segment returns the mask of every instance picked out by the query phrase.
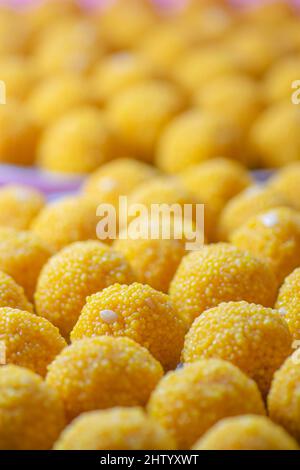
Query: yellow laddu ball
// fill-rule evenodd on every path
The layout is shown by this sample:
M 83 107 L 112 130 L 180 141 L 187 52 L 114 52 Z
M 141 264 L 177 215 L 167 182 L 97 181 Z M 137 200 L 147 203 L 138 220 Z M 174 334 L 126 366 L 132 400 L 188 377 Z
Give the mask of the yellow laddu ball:
M 244 224 L 252 217 L 274 208 L 288 206 L 290 205 L 283 195 L 267 186 L 259 185 L 252 185 L 247 188 L 229 200 L 221 213 L 218 225 L 217 233 L 220 240 L 228 240 L 232 232 Z
M 59 333 L 58 329 L 47 320 L 31 313 L 7 307 L 0 308 L 0 336 L 4 342 L 4 361 L 8 364 L 15 364 L 32 370 L 40 375 L 45 376 L 48 364 L 52 362 L 55 357 L 66 345 L 66 343 Z
M 32 232 L 26 231 L 19 231 L 9 228 L 0 228 L 0 269 L 11 276 L 19 285 L 23 287 L 26 295 L 30 301 L 32 301 L 38 277 L 43 266 L 52 254 L 51 248 Z
M 169 292 L 171 299 L 182 317 L 191 324 L 195 318 L 202 314 L 206 309 L 216 306 L 222 302 L 237 301 L 243 300 L 250 302 L 261 304 L 267 307 L 273 307 L 276 298 L 278 283 L 276 277 L 267 261 L 257 258 L 249 252 L 240 250 L 229 244 L 220 243 L 207 245 L 196 251 L 191 252 L 183 258 L 171 283 Z
M 268 182 L 268 186 L 275 191 L 281 194 L 290 205 L 300 211 L 300 162 L 295 162 L 287 165 L 275 172 Z
M 53 388 L 57 390 L 64 403 L 67 419 L 70 421 L 82 412 L 119 406 L 144 406 L 147 402 L 151 392 L 163 375 L 163 370 L 159 362 L 155 360 L 147 350 L 129 338 L 102 336 L 103 337 L 87 338 L 76 342 L 66 348 L 57 356 L 49 367 L 46 382 Z
M 287 275 L 300 265 L 300 213 L 290 208 L 285 207 L 281 208 L 276 208 L 250 218 L 247 222 L 231 234 L 230 239 L 233 244 L 239 248 L 248 251 L 258 257 L 269 261 L 275 273 L 280 284 L 281 284 Z
M 226 361 L 212 359 L 201 361 L 185 366 L 181 369 L 168 373 L 159 383 L 150 398 L 148 405 L 148 411 L 151 417 L 161 424 L 173 436 L 179 449 L 188 449 L 212 426 L 222 418 L 248 413 L 261 414 L 265 413 L 263 401 L 255 383 L 236 367 Z
M 80 174 L 89 173 L 105 162 L 111 159 L 113 150 L 113 136 L 103 112 L 95 107 L 91 106 L 82 106 L 69 111 L 47 128 L 43 134 L 39 143 L 37 151 L 37 162 L 40 168 L 47 171 Z
M 108 120 L 112 127 L 116 135 L 127 150 L 128 153 L 134 155 L 138 158 L 148 161 L 153 161 L 155 149 L 160 136 L 164 128 L 173 117 L 180 112 L 184 104 L 184 100 L 180 91 L 173 83 L 152 79 L 137 83 L 116 94 L 110 101 L 108 105 L 107 112 Z
M 0 367 L 0 386 L 1 390 L 0 403 L 0 446 L 1 450 L 50 450 L 65 425 L 65 421 L 63 405 L 57 393 L 43 381 L 41 377 L 32 372 L 24 368 L 12 365 L 9 365 Z
M 19 184 L 10 184 L 3 186 L 0 190 L 0 227 L 10 227 L 19 230 L 25 230 L 29 229 L 31 222 L 35 218 L 45 205 L 45 197 L 41 192 L 31 187 Z
M 77 417 L 62 433 L 54 446 L 54 450 L 164 450 L 176 449 L 174 441 L 167 431 L 156 422 L 145 414 L 143 410 L 137 407 L 127 408 L 116 407 L 111 409 L 106 410 L 86 412 Z
M 193 447 L 194 450 L 255 450 L 259 451 L 264 450 L 300 450 L 297 442 L 282 428 L 274 423 L 266 417 L 251 415 L 245 415 L 232 418 L 227 418 L 222 420 L 213 426 Z
M 167 125 L 158 142 L 156 157 L 156 164 L 162 170 L 168 173 L 178 173 L 193 165 L 199 164 L 205 161 L 219 156 L 232 157 L 236 155 L 239 142 L 239 133 L 233 123 L 219 113 L 208 111 L 202 111 L 192 108 L 175 118 Z
M 104 335 L 129 337 L 149 350 L 152 355 L 167 369 L 175 368 L 179 362 L 181 351 L 183 347 L 185 328 L 183 323 L 166 294 L 155 290 L 149 286 L 136 283 L 129 285 L 114 284 L 87 298 L 87 302 L 83 308 L 80 317 L 71 334 L 72 342 L 85 337 L 91 337 Z
M 274 376 L 268 398 L 268 407 L 270 418 L 283 427 L 293 436 L 299 441 L 300 439 L 300 395 L 299 391 L 300 371 L 300 361 L 299 348 L 287 359 L 279 370 L 277 370 Z M 296 344 L 296 348 L 299 347 L 299 339 Z
M 223 303 L 218 306 L 207 310 L 195 320 L 185 339 L 185 343 L 182 356 L 185 363 L 193 362 L 203 358 L 217 358 L 227 360 L 233 363 L 242 370 L 257 383 L 263 395 L 267 395 L 274 372 L 279 368 L 292 351 L 292 338 L 287 324 L 281 316 L 278 311 L 255 304 L 250 304 L 241 300 L 241 302 L 233 302 Z
M 39 277 L 35 294 L 35 303 L 37 314 L 48 319 L 52 323 L 59 328 L 62 335 L 67 338 L 75 324 L 86 301 L 86 297 L 100 291 L 114 283 L 129 284 L 134 281 L 134 275 L 124 256 L 98 241 L 85 241 L 71 244 L 48 260 Z
M 16 283 L 13 278 L 4 272 L 0 271 L 0 307 L 9 307 L 15 309 L 19 309 L 24 311 L 33 312 L 33 307 L 26 297 L 25 293 L 23 288 Z
M 293 272 L 286 277 L 282 285 L 279 290 L 278 297 L 275 306 L 286 321 L 288 325 L 292 335 L 295 341 L 300 340 L 300 294 L 299 290 L 300 274 L 300 268 L 296 268 Z

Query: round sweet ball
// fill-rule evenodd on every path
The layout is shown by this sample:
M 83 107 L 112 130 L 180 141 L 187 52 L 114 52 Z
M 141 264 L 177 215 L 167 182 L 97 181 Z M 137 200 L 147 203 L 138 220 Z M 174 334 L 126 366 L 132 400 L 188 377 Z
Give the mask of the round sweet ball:
M 300 396 L 299 391 L 300 369 L 300 359 L 299 348 L 287 359 L 279 370 L 275 373 L 267 400 L 269 413 L 271 419 L 286 429 L 286 431 L 296 438 L 299 443 L 300 437 Z M 297 341 L 296 347 L 299 347 L 299 342 Z
M 204 245 L 200 250 L 191 252 L 183 258 L 171 283 L 169 292 L 171 299 L 183 318 L 190 324 L 208 308 L 215 307 L 222 302 L 237 301 L 243 300 L 263 305 L 267 307 L 273 307 L 276 298 L 278 283 L 275 275 L 267 261 L 257 258 L 249 252 L 240 250 L 232 245 L 223 243 Z
M 186 365 L 181 369 L 167 373 L 153 392 L 148 403 L 148 414 L 164 427 L 175 440 L 179 449 L 188 449 L 212 426 L 221 419 L 226 417 L 249 413 L 258 414 L 265 414 L 264 404 L 256 384 L 235 366 L 225 361 L 213 359 L 199 361 L 193 364 Z
M 291 206 L 282 194 L 268 187 L 261 185 L 252 185 L 247 188 L 229 200 L 220 215 L 217 232 L 219 240 L 228 240 L 233 232 L 247 222 L 252 217 L 275 208 L 280 207 Z
M 1 57 L 0 62 L 0 72 L 1 80 L 5 83 L 6 91 L 6 95 L 9 99 L 22 100 L 26 99 L 26 98 L 31 91 L 36 81 L 36 75 L 33 67 L 29 59 L 16 55 L 11 55 L 7 56 Z
M 18 309 L 30 312 L 33 312 L 33 306 L 28 300 L 24 292 L 24 289 L 15 282 L 13 278 L 4 272 L 0 271 L 0 307 L 9 307 L 14 309 Z
M 38 130 L 29 112 L 21 102 L 13 101 L 8 98 L 5 105 L 0 105 L 0 126 L 1 130 L 0 141 L 0 163 L 27 165 L 33 164 L 35 160 L 35 155 L 38 137 Z
M 300 211 L 300 162 L 295 162 L 287 165 L 280 169 L 272 176 L 268 182 L 268 186 L 275 191 L 280 193 L 290 205 Z
M 0 446 L 1 450 L 50 450 L 63 429 L 65 425 L 65 420 L 63 406 L 58 394 L 44 382 L 40 376 L 27 369 L 13 365 L 9 365 L 0 367 L 0 386 L 1 390 L 0 403 Z
M 147 284 L 157 290 L 163 292 L 167 293 L 172 279 L 179 265 L 182 258 L 186 253 L 185 240 L 171 238 L 167 239 L 161 238 L 142 238 L 134 239 L 123 236 L 124 232 L 121 231 L 117 240 L 113 244 L 114 249 L 118 251 L 124 255 L 132 267 L 139 281 L 143 284 Z
M 92 97 L 100 104 L 106 103 L 114 97 L 114 95 L 137 83 L 148 79 L 153 75 L 149 64 L 136 54 L 128 51 L 123 51 L 104 57 L 95 67 L 91 75 Z
M 195 97 L 195 104 L 201 109 L 224 115 L 228 119 L 237 124 L 239 129 L 244 130 L 248 129 L 261 110 L 262 106 L 262 102 L 260 90 L 258 83 L 253 79 L 246 75 L 240 74 L 233 74 L 219 77 L 207 83 L 196 92 Z M 236 99 L 236 93 L 239 89 L 239 99 Z
M 44 208 L 33 221 L 30 228 L 33 234 L 49 246 L 55 252 L 72 243 L 78 241 L 82 241 L 97 238 L 96 230 L 98 219 L 96 215 L 96 211 L 97 205 L 95 201 L 91 199 L 78 196 L 68 196 L 49 203 Z
M 298 80 L 300 76 L 300 55 L 292 55 L 279 60 L 273 66 L 269 71 L 266 76 L 263 83 L 263 90 L 265 94 L 266 100 L 271 103 L 277 102 L 283 100 L 289 99 L 290 100 L 292 92 L 292 84 Z
M 185 339 L 185 343 L 182 355 L 184 362 L 193 362 L 203 358 L 217 358 L 227 360 L 237 366 L 256 382 L 262 393 L 265 397 L 268 392 L 274 372 L 279 368 L 292 351 L 291 346 L 292 339 L 287 324 L 278 311 L 255 304 L 250 304 L 242 300 L 241 302 L 234 302 L 222 303 L 217 307 L 209 309 L 195 320 Z
M 260 160 L 260 165 L 270 168 L 279 167 L 298 160 L 299 159 L 300 145 L 299 123 L 300 121 L 300 108 L 289 101 L 281 101 L 269 107 L 258 117 L 253 126 L 250 133 L 250 138 L 253 149 L 257 154 Z
M 273 423 L 268 417 L 252 415 L 245 415 L 236 417 L 223 419 L 212 427 L 193 447 L 194 450 L 255 450 L 259 451 L 264 450 L 300 450 L 297 443 L 283 428 Z
M 125 2 L 111 2 L 106 9 L 100 9 L 99 16 L 97 14 L 98 26 L 104 40 L 110 49 L 115 50 L 119 50 L 134 49 L 141 39 L 156 23 L 158 19 L 151 2 L 143 0 L 128 0 Z
M 151 29 L 142 39 L 138 47 L 138 54 L 145 60 L 150 63 L 154 70 L 166 76 L 170 75 L 170 71 L 187 52 L 190 41 L 187 33 L 179 29 L 178 24 L 170 22 L 160 22 L 156 27 Z
M 204 201 L 209 205 L 216 215 L 219 215 L 229 200 L 251 185 L 253 181 L 250 173 L 241 163 L 225 158 L 218 157 L 190 167 L 184 170 L 178 174 L 181 183 L 184 187 L 195 195 L 200 201 Z
M 245 22 L 245 24 L 241 23 L 241 26 L 235 28 L 228 36 L 224 46 L 225 53 L 231 57 L 231 60 L 234 60 L 237 65 L 237 69 L 255 78 L 260 78 L 269 68 L 281 53 L 278 47 L 274 47 L 274 37 L 270 34 L 266 34 L 265 29 L 259 29 L 257 25 Z
M 170 215 L 184 219 L 192 218 L 196 224 L 201 223 L 197 218 L 197 205 L 204 202 L 197 199 L 193 193 L 188 190 L 176 179 L 169 177 L 158 177 L 146 182 L 142 183 L 135 188 L 130 194 L 128 203 L 128 210 L 134 209 L 136 204 L 143 205 L 151 215 L 154 205 L 164 205 L 161 209 L 164 207 L 170 211 Z M 207 203 L 204 207 L 204 228 L 206 236 L 209 238 L 215 227 L 214 215 Z
M 300 265 L 300 213 L 290 208 L 284 207 L 282 208 L 275 208 L 249 219 L 245 224 L 232 233 L 230 239 L 232 243 L 240 249 L 247 250 L 256 256 L 265 259 L 269 261 L 277 277 L 279 284 L 281 284 L 287 275 Z
M 107 111 L 108 119 L 117 136 L 129 153 L 131 153 L 141 159 L 152 161 L 157 142 L 166 124 L 182 109 L 183 103 L 183 99 L 181 93 L 176 86 L 171 83 L 153 79 L 137 83 L 116 94 L 109 103 Z
M 65 114 L 46 129 L 39 143 L 37 151 L 37 162 L 40 168 L 48 171 L 79 174 L 89 173 L 108 160 L 112 157 L 113 144 L 112 143 L 112 134 L 103 112 L 100 110 L 91 106 L 84 106 L 72 110 Z
M 214 79 L 226 75 L 230 75 L 234 73 L 238 70 L 236 61 L 234 59 L 226 50 L 220 47 L 209 46 L 198 49 L 192 49 L 189 53 L 184 55 L 181 60 L 176 63 L 174 69 L 174 79 L 185 89 L 190 93 L 193 94 L 203 86 Z
M 43 194 L 37 190 L 31 187 L 19 184 L 9 184 L 0 188 L 0 227 L 10 227 L 19 230 L 26 230 L 29 228 L 32 221 L 38 214 L 45 205 L 45 198 Z
M 26 295 L 30 301 L 33 300 L 33 296 L 38 278 L 41 270 L 43 266 L 52 254 L 51 248 L 32 232 L 24 231 L 19 231 L 9 228 L 0 228 L 0 269 L 12 277 L 19 285 L 23 287 Z
M 195 109 L 190 109 L 172 120 L 166 127 L 159 140 L 156 157 L 156 164 L 162 170 L 168 173 L 178 173 L 193 165 L 199 164 L 205 161 L 220 155 L 227 157 L 231 157 L 236 154 L 238 141 L 238 133 L 236 127 L 223 116 L 217 113 L 206 111 L 202 111 Z
M 36 123 L 41 127 L 46 127 L 52 124 L 62 116 L 67 113 L 76 108 L 86 104 L 91 100 L 84 80 L 82 77 L 65 73 L 60 74 L 57 74 L 40 82 L 35 88 L 26 101 L 26 105 Z
M 71 244 L 64 248 L 46 262 L 39 277 L 35 293 L 35 303 L 37 314 L 48 319 L 53 324 L 58 327 L 62 335 L 67 338 L 75 324 L 86 301 L 86 297 L 102 290 L 106 287 L 115 283 L 128 284 L 134 281 L 134 275 L 124 256 L 98 241 L 84 241 Z
M 83 193 L 92 197 L 98 198 L 99 202 L 107 202 L 118 206 L 119 196 L 127 196 L 140 184 L 148 181 L 158 175 L 158 171 L 153 167 L 144 162 L 129 158 L 118 158 L 103 165 L 87 177 L 83 186 Z
M 118 337 L 122 336 L 129 337 L 149 350 L 153 357 L 159 361 L 166 370 L 175 368 L 179 362 L 184 340 L 185 327 L 166 294 L 155 290 L 149 286 L 136 283 L 129 285 L 121 285 L 117 283 L 87 298 L 86 304 L 83 308 L 80 317 L 71 334 L 71 342 L 87 337 L 106 335 Z
M 109 408 L 117 406 L 144 406 L 147 402 L 151 392 L 163 375 L 163 370 L 159 362 L 155 360 L 147 350 L 129 338 L 103 336 L 94 338 L 87 338 L 76 342 L 64 349 L 49 366 L 46 381 L 51 387 L 57 390 L 64 403 L 66 415 L 69 421 L 85 411 Z
M 176 448 L 174 441 L 167 431 L 163 428 L 155 421 L 146 415 L 142 408 L 135 407 L 127 408 L 116 407 L 108 410 L 92 411 L 81 414 L 64 430 L 54 446 L 54 450 L 158 450 L 170 450 Z
M 295 341 L 300 340 L 300 294 L 299 290 L 300 274 L 300 268 L 297 268 L 290 274 L 285 279 L 279 291 L 278 297 L 276 302 L 275 307 L 285 319 L 289 327 L 291 333 Z
M 4 344 L 4 362 L 8 364 L 15 364 L 32 370 L 40 375 L 45 376 L 47 371 L 47 367 L 55 357 L 66 345 L 65 340 L 61 337 L 57 328 L 45 319 L 31 313 L 7 307 L 0 308 L 0 335 Z
M 99 33 L 92 20 L 87 17 L 79 18 L 69 15 L 50 24 L 43 30 L 35 44 L 33 55 L 33 62 L 38 74 L 42 77 L 50 76 L 60 72 L 67 72 L 73 74 L 84 74 L 88 73 L 96 62 L 103 54 L 103 47 L 99 38 Z

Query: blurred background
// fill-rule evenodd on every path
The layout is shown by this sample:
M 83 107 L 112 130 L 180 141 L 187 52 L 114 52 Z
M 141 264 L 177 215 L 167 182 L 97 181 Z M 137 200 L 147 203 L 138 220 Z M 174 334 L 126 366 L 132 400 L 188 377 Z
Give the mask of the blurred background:
M 300 22 L 297 11 L 298 2 L 195 0 L 105 0 L 44 0 L 1 0 L 0 5 L 0 78 L 6 85 L 6 105 L 0 105 L 0 185 L 13 182 L 31 185 L 49 194 L 73 191 L 80 187 L 85 178 L 113 159 L 128 158 L 144 162 L 169 175 L 176 175 L 190 167 L 216 157 L 223 157 L 238 161 L 249 170 L 272 171 L 300 159 L 300 97 L 297 82 L 300 78 Z

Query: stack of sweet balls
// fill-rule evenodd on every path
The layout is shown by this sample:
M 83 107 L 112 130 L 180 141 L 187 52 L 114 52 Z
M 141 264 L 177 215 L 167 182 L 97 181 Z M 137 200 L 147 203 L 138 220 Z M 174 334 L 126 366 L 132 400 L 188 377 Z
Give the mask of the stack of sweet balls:
M 44 170 L 87 175 L 79 192 L 49 202 L 37 189 L 17 184 L 0 187 L 0 449 L 35 450 L 300 450 L 300 162 L 293 161 L 299 153 L 299 109 L 289 106 L 287 88 L 299 64 L 300 42 L 299 21 L 284 4 L 268 6 L 246 13 L 235 12 L 219 2 L 191 2 L 187 8 L 163 20 L 146 0 L 122 0 L 98 15 L 85 15 L 69 0 L 50 2 L 21 14 L 0 10 L 0 74 L 8 78 L 9 106 L 0 108 L 0 161 L 23 163 L 37 162 Z M 193 210 L 190 216 L 190 232 L 178 224 L 178 216 L 156 220 L 143 217 L 141 227 L 158 229 L 159 237 L 128 236 L 120 216 L 113 234 L 105 232 L 97 208 L 109 204 L 120 215 L 119 196 L 126 196 L 129 207 L 163 204 L 183 208 L 187 205 L 204 204 L 203 244 L 193 251 L 186 247 L 199 228 Z M 260 166 L 283 166 L 266 182 L 258 184 L 249 168 L 259 162 Z M 173 229 L 169 238 L 163 238 L 161 228 Z M 285 63 L 283 57 L 288 51 L 290 60 Z

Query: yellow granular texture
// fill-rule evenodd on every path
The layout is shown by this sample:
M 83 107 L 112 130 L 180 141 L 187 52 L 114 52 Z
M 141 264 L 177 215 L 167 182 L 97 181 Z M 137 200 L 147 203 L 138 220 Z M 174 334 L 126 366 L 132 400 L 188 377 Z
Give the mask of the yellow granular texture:
M 283 427 L 300 442 L 300 396 L 299 383 L 300 379 L 299 356 L 299 348 L 288 358 L 279 370 L 275 373 L 268 397 L 268 410 L 271 419 Z M 299 343 L 297 340 L 295 348 L 299 347 Z
M 33 307 L 26 297 L 25 293 L 23 288 L 16 283 L 13 278 L 4 272 L 0 271 L 0 307 L 10 307 L 16 309 L 24 310 L 29 312 L 33 312 Z
M 214 425 L 193 447 L 194 450 L 286 450 L 300 450 L 296 441 L 286 433 L 284 429 L 276 425 L 269 419 L 262 416 L 247 415 L 231 418 L 227 418 Z
M 28 95 L 35 84 L 36 80 L 36 75 L 33 67 L 32 66 L 31 61 L 26 58 L 19 56 L 5 56 L 0 58 L 0 75 L 6 86 L 6 94 L 9 99 L 24 100 Z
M 95 107 L 89 106 L 85 106 L 71 110 L 46 129 L 39 143 L 37 151 L 37 163 L 42 169 L 50 171 L 79 174 L 91 172 L 103 163 L 111 158 L 113 149 L 112 140 L 112 135 L 103 112 Z
M 34 67 L 42 78 L 50 76 L 60 72 L 67 72 L 73 74 L 84 74 L 90 71 L 99 58 L 103 56 L 103 46 L 99 38 L 99 32 L 93 23 L 92 19 L 87 16 L 80 18 L 71 15 L 59 18 L 47 26 L 41 32 L 35 45 L 32 57 Z
M 37 314 L 48 319 L 52 323 L 57 326 L 64 337 L 68 338 L 70 332 L 74 326 L 86 301 L 86 297 L 97 292 L 114 283 L 129 284 L 134 281 L 134 276 L 131 268 L 123 255 L 115 251 L 98 241 L 86 241 L 71 244 L 52 257 L 45 265 L 39 277 L 35 294 L 35 303 Z
M 155 168 L 143 162 L 134 159 L 126 158 L 119 158 L 103 165 L 86 178 L 83 188 L 83 193 L 87 195 L 98 199 L 99 203 L 104 202 L 112 203 L 117 206 L 119 202 L 119 196 L 127 196 L 140 184 L 146 182 L 159 174 Z
M 44 243 L 38 236 L 31 232 L 23 231 L 19 231 L 9 228 L 0 228 L 0 270 L 10 275 L 19 285 L 23 287 L 26 295 L 30 301 L 32 300 L 39 274 L 43 266 L 51 255 L 52 252 L 48 244 Z
M 160 364 L 151 355 L 148 350 L 128 338 L 117 338 L 106 336 L 92 338 L 88 338 L 78 341 L 64 349 L 55 359 L 49 367 L 46 382 L 52 387 L 56 389 L 63 400 L 67 417 L 69 421 L 84 411 L 109 408 L 117 406 L 144 406 L 147 402 L 151 392 L 163 375 L 163 370 Z
M 183 346 L 185 327 L 183 323 L 166 294 L 155 290 L 149 286 L 136 283 L 129 285 L 115 284 L 87 298 L 87 302 L 83 309 L 78 321 L 71 334 L 71 340 L 75 341 L 82 338 L 106 335 L 118 337 L 122 336 L 129 337 L 149 350 L 152 355 L 168 370 L 174 368 L 178 364 Z
M 22 103 L 9 99 L 6 104 L 0 106 L 0 126 L 1 130 L 0 141 L 0 162 L 2 163 L 26 165 L 34 164 L 36 147 L 38 136 L 38 130 L 29 112 Z
M 299 131 L 300 113 L 299 106 L 295 105 L 290 100 L 284 100 L 269 107 L 261 114 L 255 122 L 251 132 L 250 139 L 254 150 L 259 157 L 259 161 L 260 165 L 269 168 L 279 167 L 298 160 L 300 149 L 300 135 Z
M 67 245 L 77 241 L 82 241 L 97 238 L 96 230 L 98 219 L 96 215 L 97 204 L 92 200 L 78 196 L 67 196 L 67 197 L 53 201 L 46 206 L 33 221 L 31 225 L 31 231 L 50 247 L 54 251 L 58 251 Z
M 0 309 L 0 335 L 1 341 L 4 341 L 5 346 L 4 350 L 5 354 L 5 360 L 7 364 L 15 364 L 30 369 L 43 376 L 46 374 L 47 366 L 66 345 L 65 340 L 61 337 L 57 328 L 45 319 L 28 312 L 6 307 Z
M 226 205 L 220 216 L 218 230 L 219 240 L 228 240 L 232 232 L 244 224 L 252 217 L 273 208 L 285 206 L 289 206 L 289 204 L 279 192 L 267 187 L 258 185 L 254 185 L 249 187 L 231 199 Z
M 1 390 L 0 401 L 0 446 L 1 450 L 50 450 L 65 425 L 65 418 L 62 404 L 56 392 L 45 383 L 42 378 L 27 369 L 11 365 L 0 367 L 0 386 Z
M 196 214 L 197 204 L 203 204 L 203 201 L 198 200 L 193 193 L 184 188 L 182 184 L 177 180 L 170 177 L 158 177 L 151 180 L 152 181 L 145 182 L 137 186 L 131 193 L 128 200 L 128 206 L 134 208 L 135 204 L 144 205 L 151 214 L 151 209 L 153 206 L 158 204 L 169 210 L 172 217 L 180 217 L 183 221 L 183 218 L 190 218 L 189 211 L 185 210 L 185 205 L 190 206 L 192 218 L 195 223 L 197 223 Z M 215 222 L 213 214 L 209 206 L 205 203 L 204 210 L 204 226 L 205 234 L 209 238 L 215 226 Z
M 265 99 L 270 103 L 291 98 L 292 91 L 292 84 L 299 79 L 300 73 L 300 55 L 298 54 L 282 58 L 273 65 L 268 72 L 263 82 L 263 90 Z
M 300 212 L 286 207 L 269 210 L 251 218 L 243 225 L 231 234 L 230 239 L 233 244 L 239 248 L 246 250 L 263 259 L 268 260 L 277 277 L 279 284 L 281 284 L 287 275 L 300 265 Z
M 145 239 L 141 238 L 135 239 L 128 238 L 126 239 L 119 239 L 115 241 L 113 247 L 124 255 L 132 267 L 139 281 L 143 284 L 147 284 L 157 290 L 167 293 L 169 288 L 170 283 L 179 265 L 182 258 L 186 253 L 184 240 L 171 239 Z M 122 236 L 122 231 L 120 235 Z
M 262 107 L 262 99 L 258 83 L 249 76 L 241 74 L 232 74 L 223 76 L 210 81 L 198 90 L 195 96 L 195 103 L 201 110 L 205 110 L 217 113 L 226 116 L 227 119 L 237 124 L 238 128 L 242 131 L 246 131 L 260 112 Z M 239 89 L 239 99 L 236 98 L 236 93 Z
M 157 423 L 152 419 L 146 415 L 142 409 L 137 407 L 127 408 L 116 407 L 108 410 L 86 412 L 81 415 L 72 422 L 63 432 L 57 441 L 54 446 L 54 450 L 161 450 L 168 450 L 175 449 L 175 444 L 171 436 Z
M 191 109 L 173 119 L 165 129 L 158 143 L 156 158 L 156 164 L 162 170 L 168 173 L 177 173 L 184 170 L 188 167 L 218 156 L 232 157 L 236 154 L 239 136 L 234 124 L 227 120 L 220 114 L 208 111 L 201 111 L 197 109 Z
M 153 160 L 155 148 L 161 134 L 167 123 L 181 110 L 184 103 L 181 93 L 176 86 L 171 83 L 153 79 L 144 81 L 131 86 L 116 94 L 108 104 L 107 115 L 110 123 L 117 136 L 127 149 L 127 151 L 141 159 L 149 161 Z
M 123 50 L 135 48 L 145 33 L 155 25 L 158 19 L 153 7 L 150 2 L 143 0 L 128 0 L 124 1 L 111 3 L 108 8 L 100 9 L 99 14 L 96 16 L 98 27 L 103 37 L 104 41 L 111 50 Z
M 291 352 L 291 344 L 292 340 L 287 323 L 283 320 L 278 311 L 255 304 L 251 304 L 242 301 L 223 303 L 217 307 L 209 309 L 196 319 L 186 336 L 182 355 L 184 362 L 193 362 L 203 358 L 217 358 L 226 360 L 237 366 L 257 383 L 263 395 L 267 395 L 274 372 L 278 369 Z
M 199 200 L 207 203 L 216 215 L 219 215 L 221 211 L 225 206 L 227 202 L 246 188 L 253 182 L 252 177 L 245 167 L 239 162 L 220 157 L 212 159 L 197 165 L 194 165 L 178 174 L 181 183 L 184 187 L 195 195 Z
M 148 63 L 136 54 L 127 51 L 120 52 L 109 55 L 103 58 L 94 68 L 90 79 L 91 89 L 93 98 L 100 104 L 106 103 L 118 93 L 135 84 L 150 78 L 152 74 L 151 67 Z
M 287 165 L 282 168 L 275 173 L 268 182 L 268 186 L 272 189 L 280 193 L 292 207 L 294 207 L 298 210 L 300 210 L 300 162 L 294 162 Z
M 33 118 L 38 125 L 42 127 L 45 127 L 50 125 L 66 113 L 82 105 L 86 104 L 91 100 L 87 89 L 85 80 L 82 77 L 74 75 L 61 73 L 53 76 L 40 82 L 35 88 L 26 101 L 26 105 L 30 111 Z
M 189 53 L 184 55 L 182 59 L 175 64 L 173 76 L 175 80 L 185 89 L 192 94 L 200 88 L 215 78 L 235 73 L 238 69 L 237 62 L 226 50 L 221 47 L 215 47 L 211 45 L 200 49 L 192 49 Z
M 225 361 L 211 359 L 200 361 L 194 364 L 186 365 L 182 369 L 171 372 L 164 376 L 151 396 L 148 405 L 148 411 L 151 417 L 158 421 L 174 438 L 179 449 L 189 449 L 210 427 L 223 418 L 247 413 L 260 414 L 265 414 L 263 402 L 256 384 L 236 367 Z
M 216 306 L 222 302 L 237 301 L 243 300 L 263 305 L 267 307 L 273 307 L 276 298 L 277 288 L 277 280 L 267 261 L 254 257 L 251 253 L 240 250 L 229 244 L 220 243 L 205 246 L 198 251 L 191 252 L 183 258 L 171 283 L 169 292 L 171 299 L 183 318 L 190 323 L 207 309 Z
M 10 227 L 19 230 L 27 230 L 31 224 L 32 220 L 36 217 L 43 207 L 45 203 L 45 199 L 42 193 L 28 186 L 17 184 L 8 184 L 0 189 L 0 226 Z
M 279 291 L 277 300 L 275 306 L 280 312 L 286 321 L 289 327 L 291 333 L 293 337 L 296 341 L 300 339 L 300 294 L 299 290 L 300 276 L 300 268 L 297 268 L 290 274 L 285 279 Z

